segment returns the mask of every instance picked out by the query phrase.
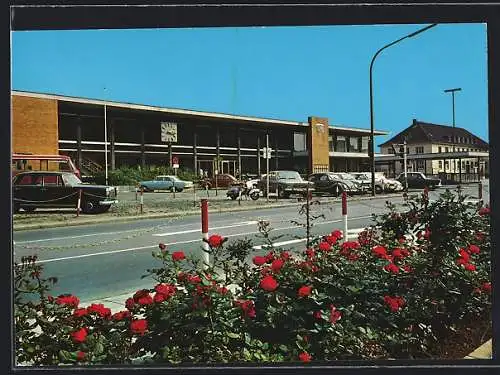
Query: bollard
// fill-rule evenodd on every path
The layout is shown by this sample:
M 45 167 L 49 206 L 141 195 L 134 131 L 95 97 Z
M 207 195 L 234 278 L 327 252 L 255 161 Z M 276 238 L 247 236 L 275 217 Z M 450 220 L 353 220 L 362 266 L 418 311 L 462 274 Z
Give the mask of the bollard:
M 201 199 L 201 212 L 202 230 L 202 242 L 203 254 L 202 252 L 204 264 L 203 268 L 206 269 L 208 266 L 210 261 L 209 254 L 209 245 L 207 241 L 203 241 L 203 239 L 208 240 L 208 199 Z
M 193 187 L 193 192 L 194 196 L 193 203 L 193 207 L 196 207 L 197 202 L 196 191 L 196 185 L 194 182 Z
M 81 208 L 81 201 L 82 193 L 82 189 L 79 189 L 78 199 L 77 206 L 77 215 L 75 216 L 79 217 L 80 212 Z
M 143 214 L 143 189 L 141 186 L 140 191 L 140 213 Z
M 135 199 L 137 202 L 138 198 L 138 192 L 139 186 L 137 183 L 135 190 Z
M 478 199 L 482 201 L 483 195 L 482 183 L 480 179 L 478 186 Z
M 347 194 L 344 190 L 342 193 L 342 207 L 343 227 L 343 239 L 345 243 L 348 239 L 348 231 L 347 212 Z

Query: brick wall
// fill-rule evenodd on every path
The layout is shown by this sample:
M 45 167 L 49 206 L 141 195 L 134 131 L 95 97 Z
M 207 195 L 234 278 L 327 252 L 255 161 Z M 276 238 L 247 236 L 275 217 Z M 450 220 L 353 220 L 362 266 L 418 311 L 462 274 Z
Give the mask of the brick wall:
M 56 99 L 45 99 L 29 97 L 17 95 L 12 95 L 12 149 L 13 153 L 49 154 L 58 155 L 58 104 Z

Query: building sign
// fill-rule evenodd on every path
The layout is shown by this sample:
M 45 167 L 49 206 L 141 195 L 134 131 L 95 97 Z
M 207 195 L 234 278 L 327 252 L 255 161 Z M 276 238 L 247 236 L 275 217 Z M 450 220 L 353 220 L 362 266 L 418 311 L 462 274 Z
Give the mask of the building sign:
M 161 122 L 161 141 L 164 142 L 177 142 L 177 123 L 169 122 Z

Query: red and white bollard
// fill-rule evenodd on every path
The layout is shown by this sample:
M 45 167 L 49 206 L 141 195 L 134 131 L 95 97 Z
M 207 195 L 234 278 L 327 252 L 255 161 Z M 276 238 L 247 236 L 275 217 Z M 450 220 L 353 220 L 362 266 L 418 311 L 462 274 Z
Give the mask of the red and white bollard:
M 208 236 L 208 199 L 201 199 L 201 210 L 202 232 L 202 249 L 203 247 L 202 258 L 203 262 L 205 263 L 203 267 L 205 270 L 208 266 L 210 261 L 209 254 L 210 247 L 207 241 L 209 237 Z
M 344 190 L 344 192 L 342 192 L 342 207 L 343 227 L 343 240 L 345 243 L 348 239 L 348 234 L 347 215 L 347 194 Z
M 79 189 L 77 205 L 77 213 L 76 215 L 78 218 L 81 210 L 81 201 L 82 193 L 82 189 Z
M 478 199 L 481 200 L 482 200 L 483 196 L 483 192 L 482 183 L 480 179 L 478 186 Z
M 141 186 L 140 191 L 140 213 L 143 214 L 143 189 Z

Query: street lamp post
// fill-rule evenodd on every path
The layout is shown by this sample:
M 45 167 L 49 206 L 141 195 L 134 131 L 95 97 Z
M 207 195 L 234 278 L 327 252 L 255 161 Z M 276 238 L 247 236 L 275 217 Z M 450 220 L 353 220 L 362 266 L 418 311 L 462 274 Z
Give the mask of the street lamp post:
M 452 121 L 453 127 L 452 136 L 453 148 L 453 152 L 455 152 L 455 148 L 456 144 L 455 139 L 455 125 L 456 127 L 455 120 L 455 92 L 463 90 L 460 88 L 454 88 L 452 89 L 447 89 L 443 91 L 446 93 L 451 93 L 452 95 Z M 454 175 L 456 172 L 456 161 L 454 158 Z M 459 171 L 461 167 L 462 166 L 459 166 Z
M 369 76 L 370 82 L 370 148 L 369 153 L 370 155 L 371 172 L 372 196 L 375 196 L 375 159 L 374 152 L 375 148 L 374 143 L 374 127 L 373 104 L 373 76 L 372 78 L 373 67 L 376 57 L 384 50 L 404 40 L 405 39 L 413 37 L 433 27 L 437 26 L 437 24 L 432 24 L 405 36 L 384 46 L 377 51 L 374 55 L 371 61 L 370 66 Z

